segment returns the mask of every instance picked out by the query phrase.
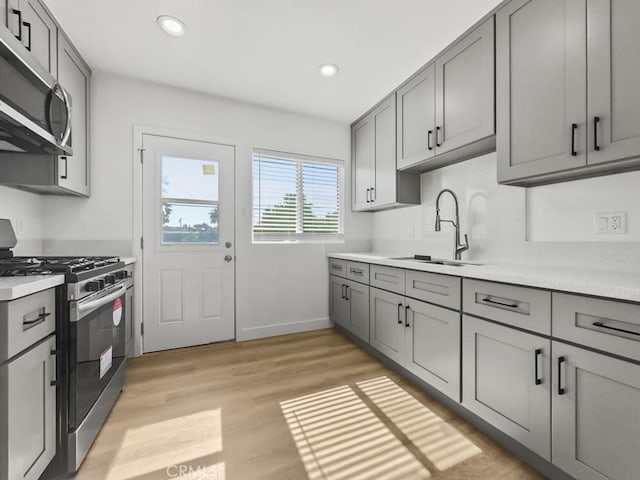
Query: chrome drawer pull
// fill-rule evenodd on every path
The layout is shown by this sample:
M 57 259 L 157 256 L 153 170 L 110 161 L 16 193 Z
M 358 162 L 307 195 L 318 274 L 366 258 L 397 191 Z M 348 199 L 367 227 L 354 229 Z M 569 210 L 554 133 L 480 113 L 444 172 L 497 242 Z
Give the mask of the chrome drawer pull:
M 363 271 L 358 269 L 351 268 L 350 270 L 350 274 L 351 273 L 363 276 Z
M 342 266 L 340 265 L 333 264 L 332 267 L 332 269 L 340 271 L 342 271 Z
M 486 297 L 481 300 L 484 302 L 489 303 L 506 307 L 511 308 L 518 308 L 519 304 L 511 304 L 498 301 L 492 299 L 488 297 Z
M 597 321 L 592 324 L 594 326 L 598 327 L 612 330 L 633 335 L 640 336 L 640 332 L 636 332 L 624 329 L 622 329 L 606 325 L 601 322 Z
M 544 382 L 543 381 L 540 377 L 539 372 L 539 359 L 542 354 L 542 349 L 536 349 L 534 352 L 535 374 L 535 385 L 540 385 Z

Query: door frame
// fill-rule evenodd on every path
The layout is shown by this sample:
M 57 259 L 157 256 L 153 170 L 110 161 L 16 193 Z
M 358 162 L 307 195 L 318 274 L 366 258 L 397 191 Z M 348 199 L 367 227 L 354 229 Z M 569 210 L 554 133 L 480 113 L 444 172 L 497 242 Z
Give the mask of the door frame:
M 143 337 L 141 328 L 144 313 L 143 296 L 144 279 L 143 272 L 143 251 L 140 240 L 143 235 L 143 188 L 142 153 L 143 135 L 161 136 L 183 140 L 204 142 L 233 147 L 234 151 L 233 175 L 234 221 L 233 235 L 234 255 L 237 256 L 236 228 L 237 219 L 236 210 L 236 165 L 239 144 L 238 140 L 170 129 L 141 125 L 133 125 L 132 174 L 132 198 L 133 202 L 132 227 L 133 236 L 132 241 L 132 254 L 136 259 L 134 266 L 134 293 L 135 303 L 133 339 L 134 343 L 134 356 L 141 356 L 143 352 Z M 236 264 L 234 260 L 234 320 L 234 338 L 237 338 L 236 306 L 236 283 L 237 271 Z

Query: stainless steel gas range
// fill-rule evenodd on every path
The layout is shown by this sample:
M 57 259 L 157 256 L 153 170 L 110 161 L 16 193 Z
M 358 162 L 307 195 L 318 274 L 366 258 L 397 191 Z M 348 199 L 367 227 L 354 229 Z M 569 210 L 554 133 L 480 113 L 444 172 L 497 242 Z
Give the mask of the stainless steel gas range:
M 130 298 L 126 290 L 132 286 L 132 266 L 127 266 L 117 257 L 14 257 L 9 249 L 0 247 L 0 276 L 65 274 L 65 283 L 56 289 L 57 401 L 57 455 L 41 478 L 57 478 L 71 475 L 77 471 L 124 386 L 126 381 L 126 351 L 130 321 L 126 314 L 130 310 L 126 304 Z

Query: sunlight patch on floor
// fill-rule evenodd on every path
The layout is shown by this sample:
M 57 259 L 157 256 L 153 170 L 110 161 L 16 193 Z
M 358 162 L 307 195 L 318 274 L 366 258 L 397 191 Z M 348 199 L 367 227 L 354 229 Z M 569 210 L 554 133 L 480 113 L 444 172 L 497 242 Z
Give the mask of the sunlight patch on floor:
M 169 473 L 183 468 L 185 475 L 178 478 L 203 478 L 224 479 L 224 464 L 220 467 L 216 465 L 191 465 L 191 460 L 210 456 L 223 450 L 222 434 L 221 409 L 213 409 L 127 430 L 120 447 L 112 463 L 114 466 L 110 470 L 106 480 L 125 480 L 153 472 Z M 222 476 L 204 476 L 208 471 L 211 475 L 218 470 L 222 471 Z M 144 457 L 144 462 L 139 461 Z
M 389 378 L 385 376 L 357 383 L 357 385 L 371 400 L 396 426 L 435 466 L 439 470 L 443 471 L 482 452 L 481 450 L 453 427 L 444 421 Z
M 411 453 L 358 396 L 349 386 L 344 386 L 280 403 L 281 407 L 307 472 L 310 480 L 382 480 L 427 479 L 431 474 Z

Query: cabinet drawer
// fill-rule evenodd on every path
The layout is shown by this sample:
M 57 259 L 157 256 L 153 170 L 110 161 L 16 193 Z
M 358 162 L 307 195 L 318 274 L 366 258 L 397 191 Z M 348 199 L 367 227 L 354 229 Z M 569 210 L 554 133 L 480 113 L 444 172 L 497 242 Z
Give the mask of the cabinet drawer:
M 365 263 L 357 262 L 352 262 L 348 261 L 346 265 L 346 278 L 350 279 L 360 283 L 369 284 L 369 264 Z
M 381 289 L 390 291 L 404 295 L 405 291 L 405 270 L 400 268 L 389 267 L 377 265 L 371 265 L 370 274 L 370 285 Z
M 559 338 L 640 361 L 640 305 L 559 293 L 553 293 L 553 336 Z
M 414 298 L 457 310 L 460 310 L 461 294 L 461 279 L 457 277 L 416 271 L 407 271 L 406 276 L 406 296 Z
M 344 260 L 329 258 L 329 271 L 330 275 L 333 275 L 341 277 L 346 277 L 346 268 L 347 262 Z
M 551 335 L 551 292 L 524 287 L 500 284 L 477 280 L 463 279 L 463 312 L 508 324 L 535 332 L 547 335 Z
M 9 359 L 55 330 L 55 289 L 48 290 L 14 300 L 0 303 L 0 363 Z

